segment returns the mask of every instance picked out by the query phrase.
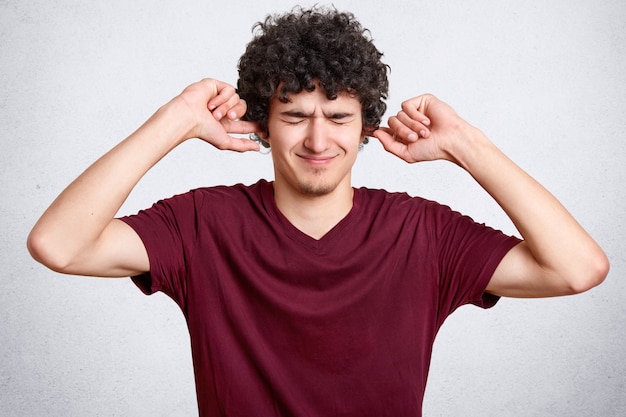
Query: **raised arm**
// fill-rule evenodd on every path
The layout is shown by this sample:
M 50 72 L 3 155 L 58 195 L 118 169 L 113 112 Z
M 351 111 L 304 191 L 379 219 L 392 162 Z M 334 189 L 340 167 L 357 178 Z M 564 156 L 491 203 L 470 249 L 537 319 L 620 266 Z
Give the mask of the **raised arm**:
M 189 86 L 179 95 L 163 106 L 136 131 L 99 159 L 65 189 L 44 213 L 32 230 L 28 238 L 27 245 L 32 256 L 38 261 L 55 271 L 71 274 L 110 277 L 121 277 L 149 271 L 148 258 L 143 244 L 132 228 L 114 217 L 123 203 L 142 176 L 175 147 L 190 138 L 200 138 L 220 149 L 239 151 L 257 150 L 259 145 L 246 139 L 231 137 L 229 133 L 253 133 L 258 128 L 255 124 L 238 120 L 246 112 L 246 105 L 239 97 L 232 86 L 215 80 L 206 79 Z
M 488 292 L 498 295 L 514 297 L 544 297 L 573 294 L 585 291 L 601 283 L 607 275 L 609 267 L 607 257 L 597 244 L 552 194 L 508 158 L 478 129 L 470 125 L 456 114 L 453 109 L 432 95 L 423 95 L 404 102 L 398 115 L 389 119 L 389 128 L 381 128 L 374 134 L 388 151 L 409 162 L 415 162 L 440 159 L 451 161 L 463 168 L 493 197 L 508 215 L 524 239 L 505 256 L 495 272 L 487 288 Z

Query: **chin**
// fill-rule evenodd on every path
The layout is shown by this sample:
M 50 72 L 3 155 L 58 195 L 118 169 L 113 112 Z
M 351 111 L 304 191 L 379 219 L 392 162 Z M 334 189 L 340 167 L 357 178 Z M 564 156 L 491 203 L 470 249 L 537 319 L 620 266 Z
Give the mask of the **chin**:
M 299 189 L 302 194 L 313 196 L 324 196 L 329 194 L 336 190 L 337 184 L 332 183 L 320 182 L 303 182 L 299 184 Z

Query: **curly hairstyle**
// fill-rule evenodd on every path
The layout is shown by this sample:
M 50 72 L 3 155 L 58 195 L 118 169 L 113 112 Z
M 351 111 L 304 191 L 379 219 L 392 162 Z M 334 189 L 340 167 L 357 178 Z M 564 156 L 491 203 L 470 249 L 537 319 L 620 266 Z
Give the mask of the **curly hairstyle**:
M 289 94 L 315 90 L 316 82 L 323 88 L 329 100 L 335 99 L 340 92 L 348 92 L 355 95 L 361 102 L 364 129 L 367 133 L 377 128 L 386 109 L 385 101 L 388 91 L 387 71 L 389 67 L 381 61 L 382 53 L 374 46 L 368 30 L 362 27 L 353 14 L 332 9 L 319 8 L 305 9 L 298 7 L 283 15 L 268 15 L 264 21 L 256 23 L 253 28 L 254 37 L 248 44 L 238 63 L 239 77 L 237 85 L 238 94 L 247 102 L 248 109 L 244 119 L 257 122 L 267 135 L 269 104 L 275 95 L 283 102 L 289 102 Z M 269 147 L 267 141 L 262 141 L 264 146 Z

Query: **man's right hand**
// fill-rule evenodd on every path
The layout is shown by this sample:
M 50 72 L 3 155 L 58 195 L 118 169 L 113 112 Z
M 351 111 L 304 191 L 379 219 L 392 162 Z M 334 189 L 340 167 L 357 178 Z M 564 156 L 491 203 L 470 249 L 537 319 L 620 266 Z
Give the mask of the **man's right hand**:
M 190 118 L 189 123 L 190 128 L 181 139 L 199 138 L 222 150 L 230 150 L 240 152 L 258 150 L 259 146 L 257 143 L 244 138 L 230 136 L 230 134 L 246 134 L 258 132 L 258 124 L 239 120 L 245 114 L 247 107 L 245 101 L 240 98 L 234 87 L 229 84 L 216 80 L 207 78 L 192 84 L 183 90 L 181 94 L 172 100 L 168 105 L 179 106 L 179 110 L 185 109 Z

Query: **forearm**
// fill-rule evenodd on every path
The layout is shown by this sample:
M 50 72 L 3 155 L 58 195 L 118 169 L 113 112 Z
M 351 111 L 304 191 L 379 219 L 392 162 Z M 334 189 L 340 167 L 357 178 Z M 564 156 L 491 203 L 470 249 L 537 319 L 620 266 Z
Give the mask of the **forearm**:
M 508 215 L 525 241 L 525 246 L 535 262 L 535 268 L 527 270 L 542 276 L 539 282 L 550 296 L 584 291 L 602 281 L 607 271 L 608 265 L 606 257 L 600 247 L 556 198 L 547 190 L 505 155 L 477 129 L 471 128 L 466 141 L 459 144 L 464 148 L 453 151 L 456 162 L 470 173 L 483 188 L 492 196 Z
M 183 122 L 178 119 L 173 105 L 169 103 L 158 111 L 136 131 L 95 162 L 64 190 L 44 213 L 33 229 L 29 237 L 28 246 L 34 258 L 56 270 L 61 270 L 71 263 L 74 258 L 91 246 L 95 244 L 141 177 L 164 156 L 183 140 L 186 127 Z
M 522 297 L 540 297 L 570 294 L 586 290 L 600 283 L 608 273 L 608 261 L 603 251 L 554 196 L 507 157 L 480 131 L 458 116 L 452 108 L 432 95 L 426 94 L 402 102 L 402 111 L 389 119 L 389 128 L 380 128 L 374 134 L 388 151 L 408 162 L 415 162 L 435 160 L 449 160 L 464 168 L 498 203 L 510 218 L 525 240 L 507 253 L 494 273 L 487 290 L 498 295 Z

